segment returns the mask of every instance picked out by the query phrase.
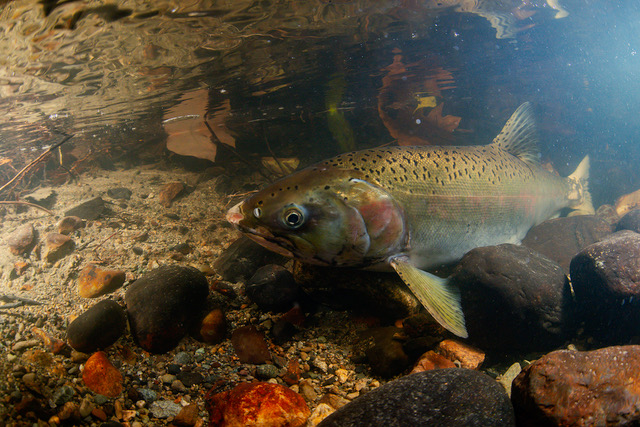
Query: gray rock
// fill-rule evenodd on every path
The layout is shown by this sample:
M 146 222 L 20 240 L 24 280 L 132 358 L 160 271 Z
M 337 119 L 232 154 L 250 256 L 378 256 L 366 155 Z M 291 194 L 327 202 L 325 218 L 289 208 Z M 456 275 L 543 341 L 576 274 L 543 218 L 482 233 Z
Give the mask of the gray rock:
M 191 361 L 191 357 L 187 352 L 181 351 L 183 352 L 178 352 L 174 357 L 174 363 L 178 364 L 179 365 L 185 365 L 190 363 Z
M 19 227 L 6 238 L 6 242 L 12 254 L 17 255 L 22 255 L 31 252 L 36 242 L 36 232 L 31 224 L 25 224 Z
M 490 377 L 477 371 L 455 368 L 434 370 L 408 375 L 383 385 L 350 402 L 329 416 L 318 425 L 322 427 L 397 426 L 445 426 L 449 427 L 488 426 L 516 426 L 513 408 L 503 387 Z
M 527 247 L 508 244 L 477 248 L 466 254 L 455 268 L 451 278 L 452 285 L 460 288 L 462 305 L 470 341 L 484 350 L 508 351 L 517 350 L 525 351 L 550 349 L 562 343 L 575 325 L 572 316 L 570 290 L 567 278 L 558 264 Z
M 64 405 L 64 404 L 72 399 L 75 394 L 75 392 L 73 388 L 67 385 L 63 385 L 61 388 L 56 389 L 51 399 L 52 403 L 56 406 Z
M 94 220 L 98 218 L 105 210 L 105 204 L 102 198 L 98 197 L 79 204 L 71 208 L 65 212 L 65 216 L 76 216 L 83 219 L 88 220 Z
M 145 402 L 150 403 L 151 403 L 157 400 L 157 393 L 154 391 L 146 388 L 137 389 L 140 396 Z
M 256 375 L 258 378 L 265 379 L 276 378 L 279 374 L 279 369 L 275 366 L 271 364 L 261 364 L 256 367 Z
M 156 401 L 151 404 L 149 408 L 151 415 L 155 418 L 163 419 L 171 417 L 175 417 L 180 411 L 183 408 L 178 404 L 172 401 L 162 400 L 160 401 Z
M 127 200 L 131 199 L 132 191 L 127 188 L 122 187 L 118 187 L 116 188 L 112 188 L 107 190 L 107 195 L 112 198 L 115 199 L 123 199 Z
M 27 201 L 43 207 L 49 209 L 53 206 L 56 200 L 57 193 L 53 189 L 47 188 L 41 188 L 23 197 Z

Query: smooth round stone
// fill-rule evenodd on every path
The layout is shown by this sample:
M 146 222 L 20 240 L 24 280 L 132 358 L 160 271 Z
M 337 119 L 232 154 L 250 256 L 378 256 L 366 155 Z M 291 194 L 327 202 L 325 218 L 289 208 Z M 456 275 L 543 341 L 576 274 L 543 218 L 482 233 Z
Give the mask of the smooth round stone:
M 126 316 L 124 310 L 119 304 L 112 300 L 103 300 L 94 305 L 71 322 L 67 329 L 67 339 L 71 347 L 78 351 L 85 353 L 91 353 L 99 349 L 105 349 L 117 341 L 119 337 L 123 334 L 126 326 Z

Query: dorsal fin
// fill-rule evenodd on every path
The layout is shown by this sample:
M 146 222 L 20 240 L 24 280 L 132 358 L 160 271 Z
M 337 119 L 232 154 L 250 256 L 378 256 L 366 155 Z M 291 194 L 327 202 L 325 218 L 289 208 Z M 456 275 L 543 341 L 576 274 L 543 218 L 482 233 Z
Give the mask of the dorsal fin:
M 515 156 L 528 163 L 538 163 L 540 156 L 538 145 L 538 141 L 535 123 L 533 115 L 533 108 L 531 102 L 525 102 L 514 112 L 498 135 L 494 139 L 492 145 L 506 151 Z

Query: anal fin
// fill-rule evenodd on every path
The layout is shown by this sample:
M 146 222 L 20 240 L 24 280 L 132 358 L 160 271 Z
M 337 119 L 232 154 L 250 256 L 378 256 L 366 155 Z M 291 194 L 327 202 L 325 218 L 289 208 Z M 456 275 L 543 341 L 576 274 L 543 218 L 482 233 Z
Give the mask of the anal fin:
M 390 264 L 398 274 L 403 281 L 426 309 L 442 326 L 456 335 L 463 338 L 467 338 L 468 334 L 465 325 L 464 315 L 461 308 L 460 301 L 460 296 L 456 289 L 449 286 L 448 279 L 440 278 L 434 275 L 421 270 L 412 265 L 407 256 L 399 256 L 389 259 Z

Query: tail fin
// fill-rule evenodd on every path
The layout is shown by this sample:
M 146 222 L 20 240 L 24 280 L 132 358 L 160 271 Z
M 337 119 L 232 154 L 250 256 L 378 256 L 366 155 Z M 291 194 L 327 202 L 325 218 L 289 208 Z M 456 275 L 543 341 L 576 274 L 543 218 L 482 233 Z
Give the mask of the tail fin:
M 579 215 L 593 215 L 595 212 L 592 202 L 592 198 L 588 186 L 590 163 L 588 154 L 580 163 L 577 168 L 568 178 L 573 188 L 571 192 L 571 198 L 574 201 L 570 207 L 573 211 L 569 214 L 570 216 Z

